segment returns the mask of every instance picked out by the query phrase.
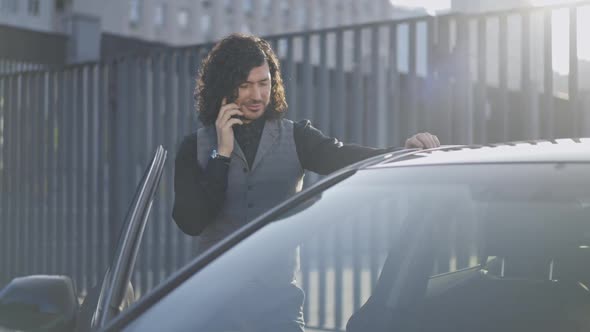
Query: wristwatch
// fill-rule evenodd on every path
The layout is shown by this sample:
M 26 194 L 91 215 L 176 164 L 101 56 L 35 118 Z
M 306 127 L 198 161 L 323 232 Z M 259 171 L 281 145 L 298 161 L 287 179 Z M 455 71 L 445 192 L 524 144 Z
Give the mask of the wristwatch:
M 216 149 L 213 149 L 210 156 L 212 160 L 213 159 L 218 159 L 226 162 L 230 162 L 232 158 L 221 155 L 220 155 Z

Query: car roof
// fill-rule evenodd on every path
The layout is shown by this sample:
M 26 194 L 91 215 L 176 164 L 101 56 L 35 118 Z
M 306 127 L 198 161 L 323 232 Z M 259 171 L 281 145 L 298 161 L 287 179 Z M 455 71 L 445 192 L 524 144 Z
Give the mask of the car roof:
M 394 156 L 390 158 L 386 158 L 380 162 L 366 165 L 367 169 L 375 168 L 409 166 L 418 166 L 448 164 L 498 163 L 550 162 L 590 162 L 590 138 L 569 138 L 563 139 L 515 142 L 485 145 L 444 146 L 440 148 L 429 150 L 417 150 L 402 156 Z

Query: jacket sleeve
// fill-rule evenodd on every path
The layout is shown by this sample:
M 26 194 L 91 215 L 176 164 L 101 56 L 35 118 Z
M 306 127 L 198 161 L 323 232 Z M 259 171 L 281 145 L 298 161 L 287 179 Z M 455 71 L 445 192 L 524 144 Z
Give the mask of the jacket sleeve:
M 303 168 L 310 171 L 324 175 L 332 172 L 349 165 L 367 158 L 391 151 L 393 148 L 381 149 L 352 144 L 345 144 L 335 138 L 324 135 L 321 131 L 313 127 L 309 120 L 303 120 L 294 124 L 294 136 L 298 157 Z
M 172 216 L 175 222 L 182 231 L 189 235 L 199 235 L 217 216 L 224 204 L 227 185 L 227 176 L 229 168 L 229 164 L 221 160 L 210 160 L 204 169 L 198 164 L 196 133 L 184 138 L 178 149 L 175 161 L 174 182 L 174 202 Z

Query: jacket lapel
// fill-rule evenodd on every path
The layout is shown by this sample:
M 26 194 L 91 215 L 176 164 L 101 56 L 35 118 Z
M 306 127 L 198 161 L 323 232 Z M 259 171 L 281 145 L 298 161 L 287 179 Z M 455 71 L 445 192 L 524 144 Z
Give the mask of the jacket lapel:
M 237 157 L 243 161 L 244 165 L 248 166 L 248 163 L 244 153 L 234 136 L 234 148 L 232 152 L 232 155 L 236 157 Z
M 265 156 L 277 142 L 277 138 L 279 133 L 279 126 L 277 120 L 267 120 L 264 127 L 257 150 L 252 168 L 253 171 Z

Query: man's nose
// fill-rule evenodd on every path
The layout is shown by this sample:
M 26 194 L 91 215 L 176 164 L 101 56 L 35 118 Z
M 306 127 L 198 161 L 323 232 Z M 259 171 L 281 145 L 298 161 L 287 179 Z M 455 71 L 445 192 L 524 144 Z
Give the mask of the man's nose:
M 250 94 L 251 99 L 258 100 L 262 99 L 261 98 L 261 91 L 260 87 L 253 85 L 251 92 L 251 96 Z

